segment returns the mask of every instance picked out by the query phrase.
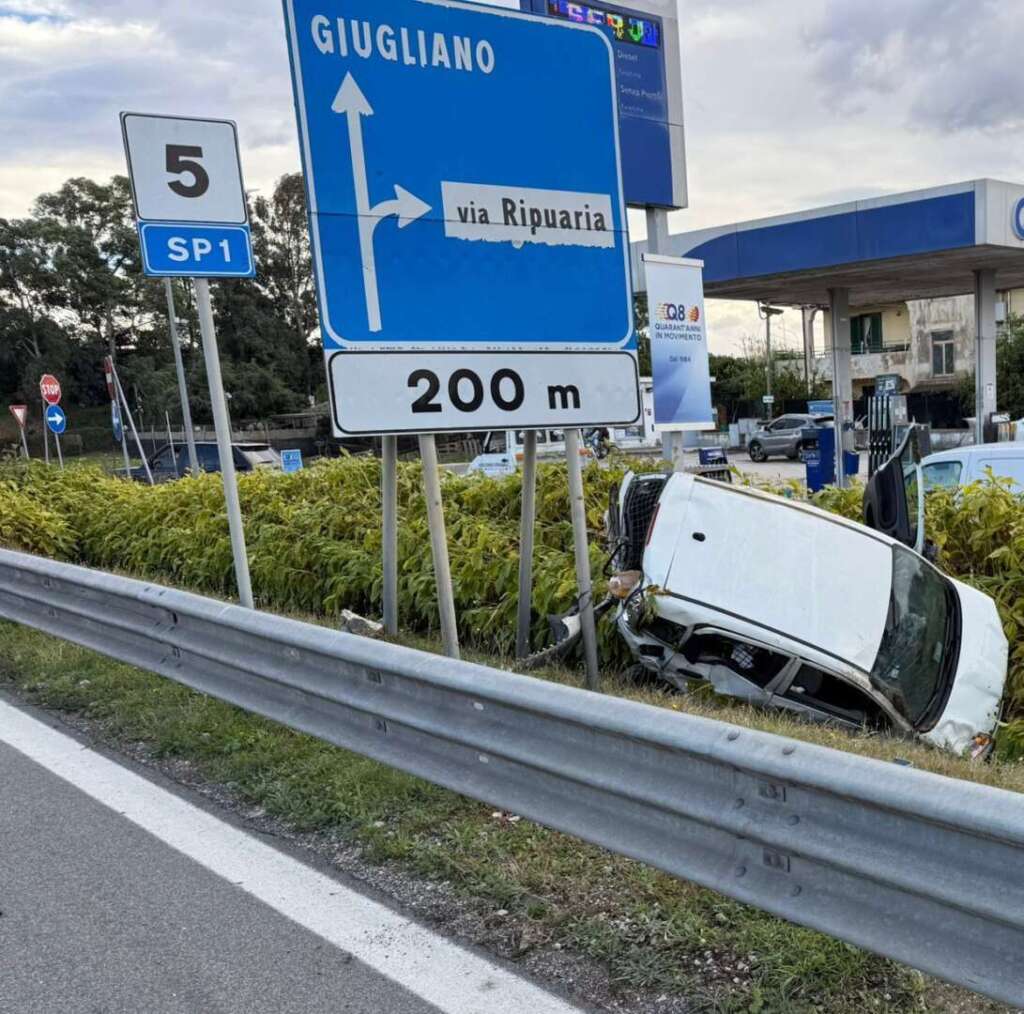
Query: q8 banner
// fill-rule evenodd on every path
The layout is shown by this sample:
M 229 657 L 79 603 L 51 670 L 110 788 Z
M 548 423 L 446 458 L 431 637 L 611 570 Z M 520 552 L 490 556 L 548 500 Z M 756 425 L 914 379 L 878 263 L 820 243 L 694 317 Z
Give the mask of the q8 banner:
M 711 399 L 709 358 L 703 288 L 703 261 L 648 254 L 644 256 L 649 303 L 651 352 L 653 374 L 655 426 L 661 432 L 716 429 L 716 423 Z

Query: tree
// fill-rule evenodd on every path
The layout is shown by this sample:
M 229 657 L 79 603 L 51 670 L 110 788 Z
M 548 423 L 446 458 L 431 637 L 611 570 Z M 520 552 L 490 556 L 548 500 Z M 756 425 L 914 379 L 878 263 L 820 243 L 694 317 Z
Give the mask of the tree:
M 82 177 L 69 179 L 57 192 L 42 195 L 35 201 L 34 214 L 35 219 L 63 227 L 53 247 L 53 267 L 62 281 L 66 305 L 76 313 L 79 325 L 90 330 L 106 344 L 109 354 L 116 360 L 121 347 L 131 343 L 142 320 L 157 312 L 157 285 L 144 277 L 141 271 L 129 180 L 123 176 L 114 176 L 107 185 Z
M 1012 419 L 1024 418 L 1024 316 L 1011 316 L 1001 329 L 997 341 L 996 364 L 996 376 L 998 400 L 998 411 L 1009 413 Z M 961 379 L 960 399 L 965 416 L 973 417 L 976 412 L 976 373 L 972 371 Z
M 306 395 L 312 395 L 320 377 L 317 367 L 322 361 L 314 334 L 318 324 L 304 180 L 300 172 L 283 176 L 278 180 L 271 199 L 259 198 L 253 204 L 253 232 L 255 252 L 259 268 L 259 286 L 278 310 L 302 373 L 302 385 Z

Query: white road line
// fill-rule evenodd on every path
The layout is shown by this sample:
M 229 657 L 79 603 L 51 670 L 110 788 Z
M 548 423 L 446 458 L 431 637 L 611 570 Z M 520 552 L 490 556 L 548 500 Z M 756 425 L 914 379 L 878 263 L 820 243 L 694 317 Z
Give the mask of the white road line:
M 525 1011 L 534 1014 L 579 1014 L 579 1009 L 400 915 L 213 816 L 0 700 L 0 739 L 77 788 L 189 858 L 441 1010 L 453 1014 L 493 1014 L 494 1010 Z

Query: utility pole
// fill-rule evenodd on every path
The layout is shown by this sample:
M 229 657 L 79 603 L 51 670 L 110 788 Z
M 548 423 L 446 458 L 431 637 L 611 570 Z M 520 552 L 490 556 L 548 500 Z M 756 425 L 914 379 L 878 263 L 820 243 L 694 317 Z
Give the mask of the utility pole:
M 774 308 L 768 303 L 758 303 L 759 314 L 766 324 L 766 393 L 770 398 L 773 394 L 773 362 L 771 340 L 771 317 L 783 314 L 784 310 L 780 308 Z M 773 403 L 769 402 L 768 407 L 769 416 L 771 416 L 773 408 Z

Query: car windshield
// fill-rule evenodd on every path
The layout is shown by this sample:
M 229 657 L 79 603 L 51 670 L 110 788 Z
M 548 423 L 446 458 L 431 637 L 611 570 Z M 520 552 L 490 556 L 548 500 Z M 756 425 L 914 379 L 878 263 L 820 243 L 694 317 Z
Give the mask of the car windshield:
M 277 452 L 270 448 L 256 448 L 245 451 L 251 462 L 258 465 L 274 465 L 277 461 Z
M 902 546 L 895 546 L 894 550 L 892 587 L 889 611 L 879 653 L 870 677 L 872 683 L 915 728 L 926 720 L 937 697 L 944 695 L 948 676 L 956 662 L 955 634 L 959 627 L 957 601 L 946 579 L 920 557 Z

